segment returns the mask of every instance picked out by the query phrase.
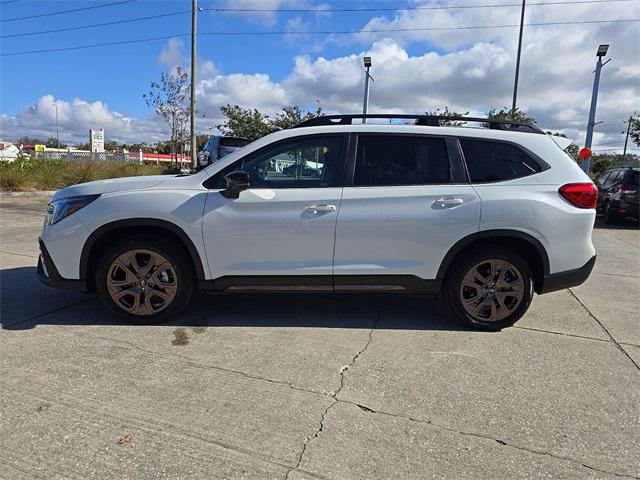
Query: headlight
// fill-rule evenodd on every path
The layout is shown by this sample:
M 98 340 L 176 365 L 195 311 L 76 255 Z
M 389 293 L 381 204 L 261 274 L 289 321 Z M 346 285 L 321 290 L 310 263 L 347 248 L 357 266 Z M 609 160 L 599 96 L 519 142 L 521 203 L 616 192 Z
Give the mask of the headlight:
M 48 204 L 47 215 L 47 224 L 50 225 L 57 223 L 68 216 L 76 212 L 99 197 L 99 193 L 95 195 L 87 195 L 68 197 L 53 201 Z

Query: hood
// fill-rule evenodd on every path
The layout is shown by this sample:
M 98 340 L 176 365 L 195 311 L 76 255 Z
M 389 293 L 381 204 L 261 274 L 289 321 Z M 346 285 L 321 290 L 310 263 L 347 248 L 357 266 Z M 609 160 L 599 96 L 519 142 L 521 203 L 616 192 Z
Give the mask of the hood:
M 137 176 L 95 181 L 74 185 L 60 190 L 55 193 L 52 200 L 81 195 L 102 194 L 114 192 L 151 188 L 163 182 L 175 177 L 174 175 L 155 175 L 151 176 Z

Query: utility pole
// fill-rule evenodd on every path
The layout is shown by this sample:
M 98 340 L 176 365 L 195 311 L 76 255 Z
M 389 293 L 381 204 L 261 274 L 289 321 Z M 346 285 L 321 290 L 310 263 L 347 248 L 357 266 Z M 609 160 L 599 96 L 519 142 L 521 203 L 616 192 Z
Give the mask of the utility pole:
M 192 21 L 191 44 L 191 80 L 190 119 L 190 144 L 191 166 L 194 171 L 197 167 L 196 128 L 196 44 L 197 22 L 197 12 L 198 14 L 197 0 L 192 0 Z
M 632 121 L 633 117 L 631 116 L 630 116 L 627 123 L 627 127 L 624 146 L 622 159 L 622 163 L 621 167 L 625 166 L 624 165 L 624 160 L 626 156 L 627 150 L 628 140 L 630 132 L 630 128 Z
M 606 54 L 609 46 L 607 43 L 598 47 L 597 54 L 598 58 L 595 71 L 594 81 L 591 102 L 585 142 L 585 148 L 591 150 L 593 133 L 595 124 L 595 117 L 597 102 L 601 69 L 604 65 L 610 61 L 610 59 L 603 64 L 602 59 Z M 583 161 L 582 167 L 586 174 L 589 172 L 590 164 L 590 159 L 588 158 Z
M 525 0 L 522 0 L 522 4 L 520 24 L 518 45 L 517 54 L 515 76 L 514 83 L 511 116 L 514 120 L 517 106 L 517 93 L 518 85 L 521 54 L 522 43 L 524 22 L 525 10 Z
M 54 105 L 56 112 L 56 138 L 57 150 L 61 149 L 60 148 L 59 135 L 59 123 L 58 110 L 58 106 L 59 105 L 55 104 Z
M 364 57 L 365 75 L 365 86 L 364 90 L 363 111 L 364 116 L 362 120 L 362 124 L 366 124 L 366 117 L 368 108 L 369 96 L 369 79 L 373 80 L 369 73 L 370 68 L 372 64 L 371 57 Z

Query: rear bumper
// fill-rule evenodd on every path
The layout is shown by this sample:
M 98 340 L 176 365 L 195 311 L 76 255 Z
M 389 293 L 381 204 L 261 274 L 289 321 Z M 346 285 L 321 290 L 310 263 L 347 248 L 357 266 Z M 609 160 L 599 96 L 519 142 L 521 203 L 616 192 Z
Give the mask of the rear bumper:
M 541 291 L 538 293 L 542 294 L 564 289 L 580 285 L 585 282 L 592 272 L 596 259 L 595 255 L 584 264 L 584 265 L 577 269 L 551 274 L 545 275 Z
M 39 242 L 40 254 L 37 267 L 37 275 L 40 281 L 46 285 L 51 287 L 83 292 L 87 292 L 87 285 L 85 280 L 80 279 L 76 280 L 72 279 L 67 279 L 61 276 L 52 259 L 43 241 L 39 237 L 38 242 Z

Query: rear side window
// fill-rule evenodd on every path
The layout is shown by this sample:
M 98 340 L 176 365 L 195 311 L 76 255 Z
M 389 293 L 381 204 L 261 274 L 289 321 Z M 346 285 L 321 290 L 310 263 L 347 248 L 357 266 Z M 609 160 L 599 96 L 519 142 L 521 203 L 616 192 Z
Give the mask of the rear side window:
M 640 187 L 640 171 L 627 171 L 626 176 L 625 174 L 624 182 L 625 186 L 632 186 L 636 188 Z
M 542 171 L 541 166 L 525 152 L 513 144 L 492 141 L 469 139 L 459 139 L 461 144 L 471 183 L 495 182 L 504 181 L 531 175 Z
M 354 186 L 424 185 L 450 183 L 451 179 L 450 167 L 446 145 L 444 139 L 419 136 L 363 135 L 359 135 L 358 141 L 354 180 Z

